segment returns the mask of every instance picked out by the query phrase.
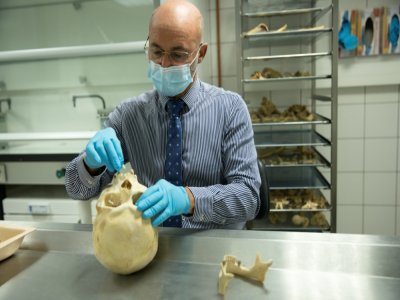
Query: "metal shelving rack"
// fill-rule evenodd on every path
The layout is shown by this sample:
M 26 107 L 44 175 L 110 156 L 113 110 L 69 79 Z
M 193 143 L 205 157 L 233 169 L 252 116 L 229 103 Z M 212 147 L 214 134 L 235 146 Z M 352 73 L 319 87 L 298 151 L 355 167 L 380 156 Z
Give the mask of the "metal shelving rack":
M 284 120 L 253 123 L 256 147 L 259 152 L 259 158 L 265 163 L 270 193 L 270 211 L 267 217 L 253 222 L 252 229 L 267 230 L 323 231 L 336 232 L 337 142 L 337 40 L 338 0 L 269 0 L 265 1 L 251 0 L 236 0 L 236 27 L 237 43 L 238 89 L 251 110 L 254 103 L 264 96 L 273 100 L 274 96 L 280 93 L 286 95 L 282 105 L 295 104 L 306 105 L 315 117 L 311 120 Z M 305 147 L 315 153 L 316 161 L 278 163 L 282 160 L 278 153 L 273 159 L 262 159 L 260 151 L 275 149 L 282 150 Z M 276 78 L 251 79 L 250 73 L 272 65 L 287 69 L 296 65 L 311 70 L 304 76 L 300 77 L 288 75 Z M 293 193 L 322 196 L 326 205 L 311 208 L 306 205 L 298 207 L 275 202 L 283 193 L 285 200 L 293 201 Z M 261 23 L 266 24 L 270 30 L 248 34 L 249 30 Z M 322 214 L 327 222 L 322 224 L 313 221 L 317 214 Z M 289 25 L 282 31 L 275 30 L 285 23 Z M 294 217 L 301 221 L 308 220 L 306 225 L 303 221 L 294 225 Z

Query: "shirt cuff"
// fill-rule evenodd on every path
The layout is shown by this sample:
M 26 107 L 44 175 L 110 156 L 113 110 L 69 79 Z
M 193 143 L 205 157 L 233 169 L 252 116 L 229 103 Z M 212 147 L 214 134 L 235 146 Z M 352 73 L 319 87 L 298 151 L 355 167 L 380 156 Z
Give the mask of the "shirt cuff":
M 213 193 L 210 189 L 203 187 L 189 187 L 194 197 L 195 201 L 195 206 L 193 215 L 189 217 L 185 216 L 187 220 L 198 222 L 212 222 L 213 208 Z
M 78 174 L 80 179 L 84 185 L 88 188 L 93 188 L 97 186 L 102 176 L 106 171 L 106 169 L 100 174 L 96 176 L 92 176 L 87 170 L 84 164 L 84 154 L 82 154 L 79 159 L 78 162 Z

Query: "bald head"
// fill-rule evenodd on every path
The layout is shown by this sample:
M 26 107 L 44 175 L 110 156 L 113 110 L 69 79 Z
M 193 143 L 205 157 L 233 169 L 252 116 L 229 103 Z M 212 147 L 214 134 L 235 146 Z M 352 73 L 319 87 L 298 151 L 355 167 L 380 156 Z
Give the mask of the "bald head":
M 197 7 L 187 1 L 181 0 L 170 0 L 165 2 L 154 11 L 149 23 L 149 47 L 155 51 L 163 51 L 169 53 L 174 52 L 187 52 L 189 55 L 185 63 L 191 63 L 191 72 L 195 74 L 194 70 L 196 69 L 198 64 L 202 62 L 206 54 L 208 45 L 203 42 L 203 19 L 201 14 Z M 154 62 L 166 68 L 177 64 L 175 60 L 171 59 L 170 55 L 162 55 L 161 59 Z
M 199 44 L 202 42 L 203 28 L 203 18 L 198 8 L 189 2 L 184 0 L 169 0 L 160 5 L 153 13 L 149 25 L 149 36 L 156 31 L 173 32 L 178 36 L 185 35 L 194 43 Z

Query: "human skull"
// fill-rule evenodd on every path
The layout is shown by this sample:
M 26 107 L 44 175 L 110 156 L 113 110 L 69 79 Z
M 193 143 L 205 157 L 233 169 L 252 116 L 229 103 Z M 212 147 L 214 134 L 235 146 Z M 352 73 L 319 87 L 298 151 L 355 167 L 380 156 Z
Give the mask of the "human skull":
M 94 222 L 92 239 L 93 237 L 94 254 L 101 264 L 115 273 L 122 274 L 130 274 L 143 268 L 151 262 L 157 252 L 158 246 L 158 234 L 156 230 L 152 225 L 150 219 L 142 219 L 141 213 L 134 204 L 147 188 L 138 182 L 133 170 L 125 173 L 116 173 L 110 186 L 103 190 L 98 199 L 96 205 L 97 215 Z

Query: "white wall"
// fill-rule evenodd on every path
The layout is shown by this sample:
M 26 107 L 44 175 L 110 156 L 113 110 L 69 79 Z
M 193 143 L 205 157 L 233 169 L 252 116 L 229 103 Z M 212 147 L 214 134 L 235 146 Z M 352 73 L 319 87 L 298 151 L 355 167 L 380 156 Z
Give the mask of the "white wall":
M 123 100 L 151 88 L 151 84 L 147 78 L 147 61 L 144 53 L 105 56 L 4 63 L 0 65 L 0 82 L 5 83 L 5 88 L 0 88 L 0 98 L 10 97 L 12 101 L 12 109 L 6 114 L 6 131 L 11 132 L 65 131 L 96 130 L 100 128 L 100 121 L 97 115 L 97 110 L 102 108 L 101 101 L 86 99 L 77 101 L 77 105 L 73 108 L 72 95 L 99 94 L 105 98 L 107 107 L 114 107 Z M 80 8 L 76 9 L 71 3 L 53 4 L 61 1 L 52 1 L 53 5 L 33 6 L 41 1 L 18 0 L 0 2 L 0 51 L 105 44 L 132 41 L 144 41 L 147 37 L 148 20 L 153 8 L 152 4 L 128 7 L 119 4 L 114 1 L 101 1 L 83 2 Z M 5 9 L 1 8 L 15 5 L 29 5 L 23 8 Z
M 99 94 L 106 100 L 107 108 L 112 108 L 122 101 L 152 88 L 151 84 L 147 77 L 147 63 L 144 53 L 90 57 L 24 62 L 13 62 L 0 65 L 0 82 L 5 83 L 5 88 L 0 88 L 0 98 L 12 97 L 12 109 L 7 114 L 5 119 L 0 120 L 0 130 L 10 132 L 71 131 L 96 130 L 100 128 L 100 120 L 96 112 L 103 107 L 97 99 L 78 100 L 75 108 L 72 104 L 72 95 Z M 38 0 L 34 1 L 27 0 L 7 1 L 0 3 L 0 51 L 105 44 L 132 41 L 144 41 L 147 37 L 148 23 L 153 7 L 150 0 L 140 2 L 149 4 L 130 6 L 123 6 L 112 0 L 83 2 L 78 10 L 72 4 L 57 0 L 52 2 L 62 4 L 38 6 L 30 6 L 30 4 L 50 2 Z M 205 26 L 204 41 L 210 41 L 209 1 L 192 1 L 204 12 Z M 199 67 L 199 76 L 205 81 L 210 82 L 212 55 L 210 50 L 207 57 Z M 5 9 L 1 8 L 21 5 L 25 8 Z
M 338 219 L 337 228 L 340 233 L 360 233 L 394 235 L 400 235 L 400 179 L 399 175 L 400 165 L 400 126 L 399 122 L 400 112 L 400 56 L 348 58 L 339 60 L 338 138 Z M 221 0 L 220 4 L 222 51 L 222 84 L 225 89 L 237 90 L 236 81 L 236 66 L 232 63 L 236 58 L 235 14 L 234 1 Z M 385 6 L 400 5 L 400 1 L 391 0 L 379 1 L 368 0 L 346 1 L 340 0 L 340 9 L 357 8 L 372 8 L 376 6 Z M 211 1 L 211 21 L 215 23 L 215 1 Z M 216 62 L 214 58 L 212 79 L 216 84 Z M 215 26 L 213 26 L 212 37 L 215 42 Z M 215 43 L 211 43 L 215 51 Z

